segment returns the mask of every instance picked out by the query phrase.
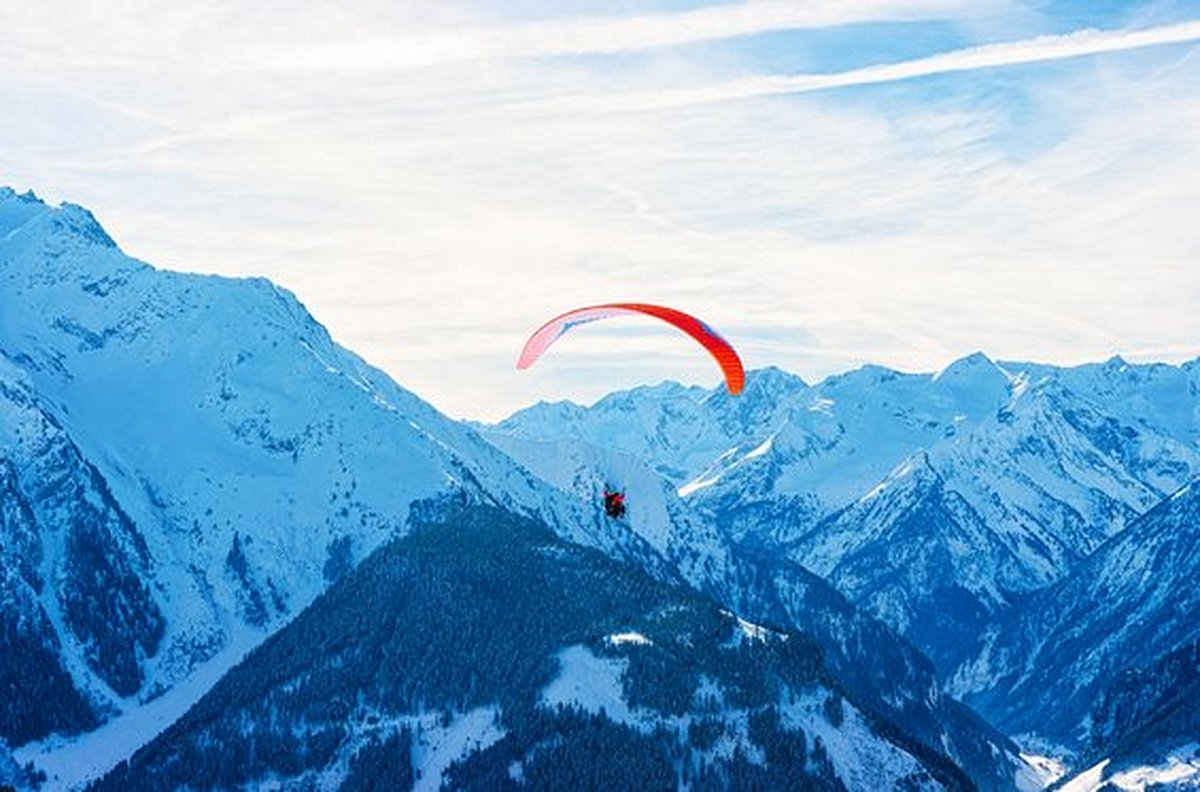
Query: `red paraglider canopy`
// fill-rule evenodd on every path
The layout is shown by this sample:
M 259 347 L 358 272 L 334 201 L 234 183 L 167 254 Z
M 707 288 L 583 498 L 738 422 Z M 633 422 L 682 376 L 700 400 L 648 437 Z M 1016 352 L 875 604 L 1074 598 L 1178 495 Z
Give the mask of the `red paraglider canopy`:
M 744 388 L 744 370 L 739 356 L 729 343 L 704 322 L 684 312 L 667 307 L 640 303 L 611 303 L 571 310 L 550 320 L 533 333 L 526 343 L 517 362 L 517 369 L 527 369 L 561 336 L 577 325 L 621 315 L 636 314 L 652 316 L 668 323 L 688 334 L 705 348 L 721 367 L 729 393 L 736 395 Z

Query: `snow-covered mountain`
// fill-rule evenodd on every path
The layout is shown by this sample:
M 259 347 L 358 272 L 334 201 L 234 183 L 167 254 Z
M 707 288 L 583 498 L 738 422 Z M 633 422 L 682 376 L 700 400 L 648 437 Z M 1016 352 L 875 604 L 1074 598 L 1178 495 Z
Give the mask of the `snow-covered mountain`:
M 975 784 L 984 789 L 1009 789 L 1021 764 L 1016 746 L 989 728 L 959 703 L 940 693 L 940 684 L 928 660 L 881 623 L 860 611 L 820 578 L 778 553 L 765 553 L 727 541 L 705 513 L 697 512 L 669 483 L 628 452 L 597 446 L 575 438 L 550 441 L 528 439 L 494 429 L 484 434 L 529 469 L 564 491 L 598 504 L 603 486 L 626 487 L 630 511 L 625 521 L 661 551 L 693 586 L 749 617 L 807 632 L 822 647 L 826 663 L 842 685 L 866 705 L 899 723 L 917 740 L 949 756 L 969 771 Z
M 1109 361 L 1069 369 L 967 356 L 937 374 L 906 374 L 870 366 L 811 385 L 776 369 L 751 372 L 743 396 L 667 383 L 610 395 L 591 407 L 541 403 L 489 428 L 452 421 L 337 344 L 292 295 L 262 279 L 232 279 L 159 271 L 122 253 L 86 209 L 0 191 L 0 685 L 18 692 L 0 701 L 0 783 L 28 783 L 27 761 L 61 786 L 96 775 L 156 735 L 211 691 L 274 685 L 245 671 L 217 681 L 255 646 L 291 622 L 361 563 L 448 503 L 488 504 L 501 521 L 532 519 L 676 596 L 708 598 L 749 623 L 810 642 L 820 653 L 821 687 L 842 697 L 863 756 L 893 756 L 921 784 L 964 773 L 976 787 L 1001 790 L 1034 783 L 1014 744 L 945 692 L 962 695 L 1009 734 L 1028 733 L 1065 746 L 1112 777 L 1182 757 L 1197 710 L 1164 689 L 1165 678 L 1194 689 L 1187 647 L 1200 640 L 1196 578 L 1200 494 L 1188 481 L 1200 471 L 1200 360 L 1180 366 Z M 388 715 L 439 740 L 538 741 L 497 712 L 463 707 Z M 737 757 L 770 747 L 741 733 L 756 706 L 721 721 L 734 754 L 719 759 L 688 733 L 693 769 L 732 778 Z M 384 760 L 382 731 L 349 726 L 324 779 Z M 654 753 L 631 721 L 573 723 Z M 605 484 L 628 490 L 628 519 L 610 521 L 596 505 Z M 844 728 L 803 708 L 779 717 L 835 740 Z M 609 648 L 634 653 L 654 625 L 639 623 Z M 546 656 L 573 663 L 574 642 L 550 642 Z M 856 778 L 843 764 L 826 774 L 812 760 L 813 779 Z M 467 775 L 492 767 L 453 748 Z M 618 691 L 609 703 L 633 712 L 637 695 Z M 452 748 L 431 749 L 448 773 Z M 657 726 L 679 717 L 703 718 L 661 709 Z M 200 705 L 184 720 L 190 730 L 210 705 Z M 490 587 L 520 587 L 520 580 L 495 578 Z
M 591 446 L 622 451 L 644 462 L 677 488 L 696 478 L 723 454 L 746 438 L 757 436 L 782 421 L 791 406 L 801 399 L 808 386 L 799 378 L 775 368 L 751 372 L 742 395 L 734 398 L 723 389 L 710 390 L 668 382 L 610 394 L 589 408 L 569 402 L 540 403 L 520 411 L 495 426 L 496 433 L 534 440 L 580 440 Z
M 943 670 L 950 671 L 1014 598 L 1059 580 L 1093 550 L 1200 471 L 1198 364 L 1133 366 L 1120 359 L 1072 368 L 994 361 L 977 352 L 934 374 L 905 374 L 872 365 L 809 386 L 776 371 L 751 372 L 739 412 L 751 420 L 729 421 L 721 395 L 670 386 L 611 395 L 589 408 L 539 404 L 495 426 L 495 431 L 523 438 L 585 438 L 646 456 L 658 471 L 680 471 L 672 480 L 687 502 L 735 541 L 776 548 L 834 582 L 843 592 L 929 652 Z M 637 444 L 637 437 L 680 437 L 668 428 L 677 414 L 685 414 L 690 443 Z M 756 393 L 752 386 L 760 379 L 769 384 Z
M 374 555 L 257 650 L 169 731 L 104 780 L 99 789 L 242 786 L 268 780 L 288 786 L 359 789 L 371 783 L 416 788 L 640 788 L 967 789 L 971 782 L 942 754 L 918 746 L 831 681 L 809 636 L 749 622 L 684 588 L 672 586 L 578 546 L 563 543 L 544 527 L 497 510 L 468 507 L 427 524 Z
M 1005 602 L 1006 593 L 1024 587 L 1027 573 L 1019 557 L 961 495 L 950 488 L 923 450 L 916 453 L 859 500 L 821 522 L 813 532 L 789 546 L 789 554 L 836 586 L 841 592 L 909 637 L 942 668 L 951 668 L 974 648 L 980 627 Z
M 335 343 L 291 294 L 262 279 L 232 279 L 159 271 L 122 253 L 87 210 L 0 190 L 0 513 L 4 652 L 0 679 L 29 685 L 27 695 L 5 703 L 19 720 L 5 721 L 0 740 L 17 745 L 16 760 L 46 770 L 53 785 L 66 786 L 104 771 L 165 728 L 198 700 L 249 650 L 289 621 L 378 547 L 407 531 L 417 505 L 461 496 L 546 522 L 561 536 L 674 586 L 686 581 L 753 618 L 769 613 L 788 630 L 804 630 L 820 645 L 835 683 L 863 704 L 862 717 L 891 723 L 888 740 L 927 764 L 933 755 L 961 765 L 985 788 L 1008 789 L 1023 768 L 1010 743 L 940 691 L 931 667 L 921 655 L 792 561 L 749 557 L 634 452 L 606 451 L 612 475 L 626 475 L 637 494 L 629 522 L 612 524 L 594 504 L 595 448 L 517 453 L 525 467 L 464 423 L 453 422 Z M 715 416 L 729 437 L 772 422 L 787 393 L 804 385 L 781 372 L 767 372 L 751 385 L 756 402 L 703 397 L 700 390 L 662 386 L 676 407 Z M 676 465 L 702 457 L 687 426 L 666 420 L 661 445 L 677 451 Z M 563 460 L 575 460 L 580 481 L 563 479 Z
M 1063 581 L 1037 594 L 989 637 L 981 654 L 961 670 L 953 686 L 1009 733 L 1030 732 L 1085 753 L 1110 747 L 1119 735 L 1139 727 L 1143 718 L 1131 716 L 1121 701 L 1142 700 L 1147 711 L 1161 706 L 1150 685 L 1169 676 L 1163 671 L 1147 676 L 1144 671 L 1164 662 L 1163 658 L 1200 639 L 1200 507 L 1200 486 L 1192 484 L 1179 490 L 1089 557 Z
M 451 421 L 332 341 L 292 295 L 262 279 L 239 280 L 159 271 L 122 253 L 86 210 L 75 206 L 49 207 L 33 196 L 2 190 L 0 202 L 0 502 L 3 506 L 5 633 L 21 657 L 50 658 L 11 707 L 30 707 L 45 690 L 57 707 L 34 707 L 40 715 L 5 721 L 0 738 L 16 743 L 89 728 L 120 713 L 131 716 L 148 704 L 177 713 L 204 691 L 179 681 L 220 672 L 381 543 L 404 529 L 411 502 L 466 488 L 519 513 L 536 513 L 572 538 L 669 575 L 667 566 L 647 543 L 630 532 L 612 532 L 587 504 L 561 496 L 460 422 Z M 29 672 L 8 662 L 19 655 L 6 653 L 3 674 Z M 41 747 L 22 749 L 21 759 L 41 757 Z M 117 729 L 125 736 L 137 731 L 127 718 Z
M 568 496 L 584 503 L 600 504 L 605 487 L 619 488 L 627 494 L 628 513 L 622 521 L 608 521 L 613 530 L 633 530 L 666 558 L 692 583 L 699 586 L 724 575 L 730 561 L 729 544 L 712 524 L 694 513 L 678 495 L 670 483 L 630 452 L 590 444 L 585 441 L 563 439 L 551 441 L 531 440 L 505 433 L 485 430 L 483 435 L 527 469 Z

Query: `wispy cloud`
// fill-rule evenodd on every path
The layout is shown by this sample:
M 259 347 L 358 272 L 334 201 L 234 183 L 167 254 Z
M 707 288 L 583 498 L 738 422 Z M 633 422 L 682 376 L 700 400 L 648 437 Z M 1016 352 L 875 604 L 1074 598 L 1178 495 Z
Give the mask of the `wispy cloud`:
M 943 74 L 1068 59 L 1148 47 L 1200 41 L 1200 20 L 1139 30 L 1081 30 L 1062 35 L 1047 35 L 1023 40 L 971 47 L 892 64 L 876 65 L 827 74 L 776 75 L 751 77 L 700 87 L 674 90 L 668 89 L 623 94 L 565 98 L 558 101 L 560 108 L 578 112 L 607 112 L 665 110 L 691 105 L 731 101 L 782 94 L 800 94 L 857 86 L 881 84 Z
M 956 0 L 820 0 L 802 3 L 773 1 L 734 3 L 679 12 L 576 18 L 423 31 L 419 34 L 363 37 L 302 47 L 261 47 L 223 62 L 220 68 L 276 70 L 363 71 L 399 70 L 468 61 L 623 53 L 789 30 L 825 28 L 862 23 L 943 19 L 978 13 L 997 3 Z
M 851 48 L 820 64 L 876 61 L 889 26 L 729 41 L 740 32 L 838 23 L 869 13 L 876 22 L 907 12 L 908 4 L 796 3 L 808 16 L 782 20 L 782 4 L 751 3 L 599 21 L 564 17 L 541 0 L 522 0 L 522 9 L 557 16 L 546 22 L 509 21 L 448 0 L 428 3 L 367 0 L 341 6 L 224 0 L 174 6 L 148 2 L 76 13 L 67 0 L 45 0 L 13 11 L 0 35 L 0 129 L 0 182 L 89 205 L 128 251 L 156 264 L 234 275 L 265 274 L 296 292 L 333 335 L 451 414 L 494 417 L 538 398 L 595 398 L 606 390 L 666 377 L 716 383 L 711 363 L 679 334 L 646 335 L 626 351 L 602 330 L 577 333 L 532 371 L 515 371 L 520 342 L 548 315 L 582 303 L 631 298 L 680 305 L 702 316 L 740 346 L 750 367 L 776 363 L 812 379 L 866 361 L 928 371 L 978 347 L 998 357 L 1070 361 L 1152 349 L 1177 358 L 1199 353 L 1200 245 L 1193 220 L 1200 212 L 1200 80 L 1195 58 L 1167 48 L 980 75 L 971 70 L 1194 40 L 1196 23 L 1151 27 L 1148 17 L 1094 18 L 1079 24 L 1134 27 L 1031 39 L 1026 31 L 1067 30 L 1065 19 L 1045 21 L 1042 3 L 1003 29 L 1015 42 L 958 50 L 963 41 L 996 41 L 997 28 L 976 17 L 967 32 L 956 24 L 975 7 L 933 3 L 915 7 L 929 19 L 944 11 L 953 24 L 905 25 L 914 51 L 944 55 L 806 77 L 768 76 L 769 92 L 713 98 L 711 89 L 673 106 L 661 86 L 716 86 L 780 60 L 742 57 L 762 44 Z M 233 71 L 214 65 L 317 50 L 331 42 L 364 41 L 371 56 L 343 68 L 279 60 L 277 70 Z M 936 74 L 952 75 L 937 94 L 900 88 L 808 98 L 803 92 Z M 422 39 L 448 36 L 432 55 L 387 57 L 384 47 Z M 653 99 L 656 114 L 592 111 L 629 96 Z M 646 20 L 693 20 L 696 28 L 638 32 Z M 637 57 L 560 59 L 547 55 L 612 51 Z M 492 31 L 481 38 L 453 39 L 455 31 Z

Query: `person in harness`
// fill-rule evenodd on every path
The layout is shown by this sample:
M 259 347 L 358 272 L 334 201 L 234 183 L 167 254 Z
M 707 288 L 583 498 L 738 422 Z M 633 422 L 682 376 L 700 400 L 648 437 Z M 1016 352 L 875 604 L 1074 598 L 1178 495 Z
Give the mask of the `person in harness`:
M 626 509 L 625 504 L 625 493 L 622 491 L 610 490 L 607 486 L 604 491 L 604 506 L 607 516 L 614 519 L 619 519 L 623 517 Z

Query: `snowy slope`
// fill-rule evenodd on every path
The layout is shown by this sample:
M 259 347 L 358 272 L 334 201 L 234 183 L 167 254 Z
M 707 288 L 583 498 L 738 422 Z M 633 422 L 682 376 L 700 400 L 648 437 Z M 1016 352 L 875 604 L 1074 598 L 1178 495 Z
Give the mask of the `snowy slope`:
M 1135 762 L 1114 763 L 1111 759 L 1105 759 L 1065 782 L 1059 789 L 1063 792 L 1099 792 L 1103 790 L 1118 790 L 1132 792 L 1169 792 L 1200 789 L 1200 743 L 1186 742 L 1169 751 L 1157 762 L 1140 764 Z
M 1108 683 L 1091 710 L 1089 738 L 1080 753 L 1079 767 L 1087 767 L 1065 788 L 1092 789 L 1106 781 L 1121 789 L 1144 789 L 1155 783 L 1152 789 L 1200 788 L 1200 745 L 1195 741 L 1200 730 L 1200 641 L 1193 640 L 1161 656 L 1152 663 L 1124 670 Z
M 842 685 L 875 711 L 884 713 L 919 741 L 949 755 L 965 767 L 980 788 L 1010 788 L 1015 775 L 1026 771 L 1013 746 L 951 699 L 940 696 L 938 682 L 927 659 L 877 621 L 859 611 L 821 579 L 777 553 L 759 554 L 731 543 L 669 483 L 626 452 L 596 446 L 580 440 L 539 441 L 514 436 L 502 431 L 487 431 L 485 435 L 534 472 L 566 491 L 596 503 L 604 485 L 626 486 L 630 513 L 618 524 L 627 525 L 663 552 L 695 587 L 757 619 L 806 631 L 821 645 L 827 663 Z
M 916 453 L 860 500 L 823 521 L 809 534 L 788 546 L 791 555 L 834 585 L 847 596 L 909 638 L 942 669 L 953 668 L 974 645 L 976 637 L 996 611 L 1006 604 L 1006 592 L 1024 587 L 1027 573 L 1020 559 L 967 501 L 951 489 L 924 452 Z
M 1200 488 L 1193 484 L 1179 490 L 1093 554 L 1063 581 L 1038 594 L 989 638 L 980 654 L 960 671 L 954 687 L 1009 733 L 1031 732 L 1077 749 L 1089 744 L 1089 723 L 1096 727 L 1111 720 L 1112 712 L 1093 711 L 1105 688 L 1118 682 L 1123 671 L 1147 668 L 1173 650 L 1200 639 L 1200 591 L 1195 584 L 1200 575 Z
M 99 716 L 134 715 L 145 701 L 168 690 L 209 661 L 225 668 L 382 542 L 404 531 L 412 502 L 464 491 L 546 519 L 568 537 L 658 570 L 667 569 L 648 544 L 631 534 L 612 532 L 583 504 L 540 482 L 469 428 L 450 420 L 335 343 L 291 294 L 262 279 L 239 280 L 159 271 L 122 253 L 86 210 L 75 206 L 49 207 L 33 197 L 0 190 L 0 350 L 9 362 L 6 376 L 36 400 L 41 421 L 55 427 L 98 496 L 82 499 L 99 502 L 122 553 L 101 554 L 130 574 L 126 622 L 150 622 L 118 674 L 107 660 L 86 679 L 87 644 L 43 596 L 45 615 L 54 631 L 38 633 L 45 647 L 57 640 L 78 688 L 100 702 Z M 37 613 L 29 592 L 37 587 L 28 570 L 20 570 L 22 583 L 5 586 L 23 597 L 22 613 Z M 45 552 L 46 569 L 59 574 L 69 550 Z M 43 485 L 68 474 L 62 465 L 37 474 Z M 74 730 L 85 725 L 77 718 L 24 736 L 43 736 L 47 729 Z M 104 564 L 65 576 L 69 580 L 100 574 Z M 6 457 L 23 442 L 9 436 L 0 447 Z M 15 562 L 6 559 L 4 573 L 11 584 Z M 34 455 L 52 465 L 53 454 Z
M 1084 558 L 1200 470 L 1200 397 L 1196 366 L 1132 365 L 1120 360 L 1073 368 L 995 362 L 977 352 L 934 374 L 904 374 L 872 365 L 802 388 L 772 373 L 780 387 L 758 395 L 747 392 L 743 412 L 759 420 L 728 423 L 694 395 L 686 426 L 695 446 L 678 443 L 669 449 L 643 447 L 660 468 L 673 468 L 687 458 L 690 477 L 679 486 L 686 502 L 735 541 L 785 548 L 793 559 L 829 577 L 849 596 L 927 650 L 948 670 L 992 624 L 995 614 L 1018 597 L 1058 580 Z M 501 423 L 496 430 L 525 437 L 611 438 L 614 443 L 639 432 L 664 434 L 658 401 L 632 390 L 603 399 L 592 407 L 531 408 Z
M 174 727 L 107 778 L 101 789 L 192 786 L 238 787 L 263 783 L 356 787 L 359 774 L 394 787 L 502 788 L 518 778 L 534 788 L 778 788 L 795 785 L 810 789 L 967 788 L 967 779 L 945 756 L 915 748 L 886 721 L 864 711 L 827 679 L 817 646 L 802 632 L 758 629 L 686 588 L 666 584 L 588 550 L 558 541 L 546 528 L 496 510 L 475 508 L 445 517 L 380 550 L 237 667 Z M 643 640 L 613 642 L 612 634 L 637 633 Z
M 72 732 L 93 727 L 118 698 L 136 693 L 145 681 L 141 659 L 158 651 L 163 635 L 164 619 L 146 582 L 150 561 L 143 536 L 113 498 L 101 476 L 90 466 L 36 395 L 27 377 L 0 353 L 0 657 L 0 688 L 6 691 L 0 704 L 0 738 L 17 745 L 54 731 Z
M 720 576 L 730 562 L 728 543 L 711 524 L 694 513 L 678 495 L 670 483 L 629 452 L 600 447 L 574 440 L 537 441 L 485 429 L 484 436 L 535 475 L 561 490 L 566 496 L 594 506 L 594 521 L 605 523 L 610 531 L 631 531 L 639 536 L 671 562 L 684 578 L 700 586 L 706 581 Z M 623 519 L 613 521 L 599 508 L 605 486 L 624 490 L 629 510 Z

